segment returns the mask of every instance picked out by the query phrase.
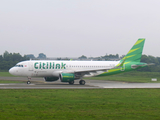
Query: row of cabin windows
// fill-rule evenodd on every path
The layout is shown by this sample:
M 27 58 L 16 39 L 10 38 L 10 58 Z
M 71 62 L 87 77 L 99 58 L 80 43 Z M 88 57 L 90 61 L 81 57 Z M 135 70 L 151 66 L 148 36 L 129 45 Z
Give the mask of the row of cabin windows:
M 15 65 L 15 67 L 23 67 L 23 65 Z
M 108 66 L 65 66 L 68 67 L 73 67 L 71 68 L 76 67 L 80 67 L 85 68 L 83 67 L 94 68 L 104 68 Z M 23 65 L 15 65 L 15 67 L 23 67 Z

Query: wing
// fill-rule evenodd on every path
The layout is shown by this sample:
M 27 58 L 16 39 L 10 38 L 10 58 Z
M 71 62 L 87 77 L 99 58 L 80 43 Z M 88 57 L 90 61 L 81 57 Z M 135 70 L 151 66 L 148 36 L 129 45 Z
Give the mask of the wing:
M 91 72 L 104 71 L 105 72 L 113 68 L 114 67 L 110 68 L 105 68 L 101 69 L 103 68 L 99 69 L 92 69 L 80 70 L 75 70 L 74 73 L 82 73 L 80 72 L 86 73 Z
M 78 70 L 65 71 L 68 73 L 74 73 L 77 78 L 80 78 L 84 76 L 85 75 L 86 77 L 86 74 L 89 78 L 90 77 L 101 74 L 101 73 L 106 72 L 109 70 L 114 68 L 115 67 L 112 67 L 108 68 L 104 68 L 92 69 Z

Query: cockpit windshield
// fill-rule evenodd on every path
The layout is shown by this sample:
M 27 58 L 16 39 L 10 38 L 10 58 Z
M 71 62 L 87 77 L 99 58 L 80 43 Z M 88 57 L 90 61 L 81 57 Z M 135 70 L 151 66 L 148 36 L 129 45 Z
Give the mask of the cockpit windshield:
M 23 67 L 23 65 L 15 65 L 15 67 Z

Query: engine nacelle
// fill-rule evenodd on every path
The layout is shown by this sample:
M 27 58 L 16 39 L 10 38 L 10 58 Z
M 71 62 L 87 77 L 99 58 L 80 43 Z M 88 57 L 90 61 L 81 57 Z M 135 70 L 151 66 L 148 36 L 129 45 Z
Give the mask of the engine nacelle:
M 61 72 L 60 77 L 61 82 L 70 82 L 75 80 L 75 75 L 71 73 L 62 73 Z
M 60 78 L 58 77 L 44 77 L 44 78 L 46 82 L 51 82 L 56 81 Z

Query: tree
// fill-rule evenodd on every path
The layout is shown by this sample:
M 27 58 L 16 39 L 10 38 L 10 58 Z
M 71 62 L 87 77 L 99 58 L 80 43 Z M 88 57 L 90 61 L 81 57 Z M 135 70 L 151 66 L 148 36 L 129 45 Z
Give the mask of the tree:
M 29 54 L 25 56 L 29 58 L 31 59 L 35 59 L 35 56 L 33 54 Z
M 7 52 L 6 50 L 3 55 L 3 58 L 7 57 L 9 54 L 8 50 Z
M 44 53 L 40 53 L 38 57 L 36 58 L 41 59 L 46 59 L 46 55 Z
M 87 57 L 83 55 L 82 56 L 77 59 L 83 60 L 88 58 Z

